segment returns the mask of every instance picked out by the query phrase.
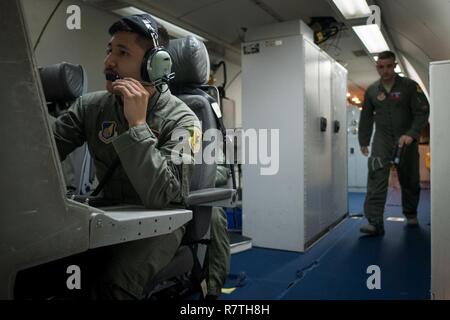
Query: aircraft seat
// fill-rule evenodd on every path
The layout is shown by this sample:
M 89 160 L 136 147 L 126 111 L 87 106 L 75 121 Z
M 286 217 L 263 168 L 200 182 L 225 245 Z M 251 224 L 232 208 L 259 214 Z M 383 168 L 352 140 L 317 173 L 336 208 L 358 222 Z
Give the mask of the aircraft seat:
M 153 281 L 147 285 L 147 297 L 151 298 L 157 293 L 168 287 L 167 283 L 174 283 L 173 278 L 183 279 L 183 275 L 188 275 L 189 280 L 194 283 L 194 289 L 203 288 L 203 295 L 206 296 L 205 287 L 200 284 L 204 281 L 204 269 L 203 264 L 205 257 L 213 203 L 232 199 L 235 195 L 235 190 L 215 188 L 216 162 L 209 164 L 203 160 L 195 165 L 190 187 L 190 193 L 187 201 L 188 209 L 193 210 L 193 218 L 188 224 L 181 246 L 172 262 L 157 275 Z M 197 91 L 208 81 L 210 68 L 208 52 L 204 43 L 192 36 L 187 36 L 186 38 L 170 40 L 168 49 L 173 61 L 172 69 L 175 73 L 175 78 L 171 84 L 171 91 L 175 95 L 194 111 L 201 122 L 203 137 L 206 131 L 213 129 L 218 132 L 218 122 L 209 100 Z M 211 148 L 210 144 L 216 144 L 221 140 L 217 136 L 216 139 L 203 139 L 200 151 L 202 155 L 206 148 Z

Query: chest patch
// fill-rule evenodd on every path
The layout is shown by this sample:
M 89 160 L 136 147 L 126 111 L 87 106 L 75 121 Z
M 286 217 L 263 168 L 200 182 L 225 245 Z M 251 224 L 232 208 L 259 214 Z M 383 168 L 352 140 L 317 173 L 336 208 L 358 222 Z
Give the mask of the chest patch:
M 101 130 L 99 131 L 98 136 L 101 141 L 107 144 L 111 143 L 117 136 L 118 135 L 117 130 L 117 125 L 115 121 L 104 121 L 102 124 Z
M 389 97 L 391 100 L 398 101 L 401 99 L 401 92 L 391 92 L 390 95 L 390 97 Z
M 386 98 L 386 96 L 384 92 L 379 92 L 379 94 L 377 96 L 377 100 L 380 101 L 384 101 Z

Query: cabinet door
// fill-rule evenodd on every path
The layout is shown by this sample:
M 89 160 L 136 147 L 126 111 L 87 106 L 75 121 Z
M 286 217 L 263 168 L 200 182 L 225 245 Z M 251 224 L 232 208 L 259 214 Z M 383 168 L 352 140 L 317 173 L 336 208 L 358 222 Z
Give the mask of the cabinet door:
M 347 108 L 348 122 L 347 132 L 348 156 L 348 188 L 350 192 L 360 192 L 365 193 L 367 185 L 368 168 L 367 164 L 368 158 L 361 154 L 358 138 L 358 129 L 360 117 L 360 111 L 357 107 L 353 106 Z
M 348 174 L 348 187 L 350 192 L 358 185 L 357 180 L 357 156 L 359 155 L 360 151 L 358 140 L 358 132 L 359 116 L 360 112 L 357 108 L 353 106 L 349 106 L 347 113 L 347 140 L 348 146 L 347 150 L 348 154 L 348 164 L 347 168 Z
M 347 71 L 337 63 L 333 63 L 332 76 L 332 100 L 331 98 L 332 126 L 331 130 L 332 134 L 332 193 L 333 219 L 336 220 L 348 212 L 348 205 L 347 158 L 347 134 L 346 130 L 347 116 L 346 95 L 347 89 Z
M 305 62 L 305 84 L 304 133 L 304 177 L 305 199 L 304 219 L 305 223 L 305 243 L 310 240 L 321 231 L 320 227 L 321 195 L 322 184 L 321 177 L 322 165 L 320 161 L 320 156 L 323 140 L 319 122 L 320 117 L 319 92 L 319 49 L 307 41 L 304 42 Z
M 320 52 L 319 69 L 319 100 L 320 112 L 319 114 L 321 119 L 326 119 L 327 127 L 320 132 L 320 138 L 318 148 L 318 153 L 316 156 L 318 160 L 319 158 L 320 172 L 319 176 L 321 189 L 320 196 L 320 202 L 321 206 L 320 211 L 320 219 L 321 231 L 327 227 L 334 221 L 333 217 L 332 196 L 332 165 L 331 138 L 333 130 L 331 112 L 331 78 L 332 62 L 330 57 L 323 52 Z

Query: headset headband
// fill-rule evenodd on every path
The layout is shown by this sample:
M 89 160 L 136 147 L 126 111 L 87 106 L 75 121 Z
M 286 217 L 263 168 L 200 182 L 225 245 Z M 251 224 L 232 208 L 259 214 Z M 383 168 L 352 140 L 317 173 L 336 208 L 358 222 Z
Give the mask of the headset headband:
M 150 16 L 146 14 L 139 15 L 135 15 L 122 18 L 122 20 L 126 24 L 135 32 L 146 38 L 152 39 L 154 48 L 158 48 L 160 47 L 158 39 L 159 38 L 158 33 L 158 25 L 156 21 Z
M 138 16 L 141 17 L 143 21 L 143 22 L 147 28 L 147 32 L 148 32 L 150 38 L 152 38 L 154 46 L 154 48 L 160 48 L 158 38 L 159 38 L 158 34 L 157 29 L 155 31 L 155 29 L 152 25 L 152 21 L 146 16 L 144 15 Z

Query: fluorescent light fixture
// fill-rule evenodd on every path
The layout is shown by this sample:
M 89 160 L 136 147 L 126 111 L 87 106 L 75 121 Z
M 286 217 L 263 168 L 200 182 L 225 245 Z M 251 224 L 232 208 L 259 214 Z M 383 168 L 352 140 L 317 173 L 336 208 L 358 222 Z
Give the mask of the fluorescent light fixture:
M 149 14 L 158 22 L 167 29 L 169 35 L 175 38 L 183 38 L 188 35 L 192 35 L 201 41 L 206 42 L 206 39 L 194 33 L 180 27 L 162 19 L 154 15 L 132 6 L 131 6 L 113 10 L 113 12 L 121 16 L 126 16 L 140 14 Z
M 366 0 L 333 0 L 334 3 L 339 10 L 346 19 L 352 19 L 365 17 L 370 16 L 372 12 L 367 3 Z
M 353 29 L 363 43 L 367 50 L 371 53 L 377 53 L 389 50 L 389 47 L 381 32 L 381 31 L 377 24 L 372 24 L 368 25 L 364 25 L 358 26 L 353 27 Z

